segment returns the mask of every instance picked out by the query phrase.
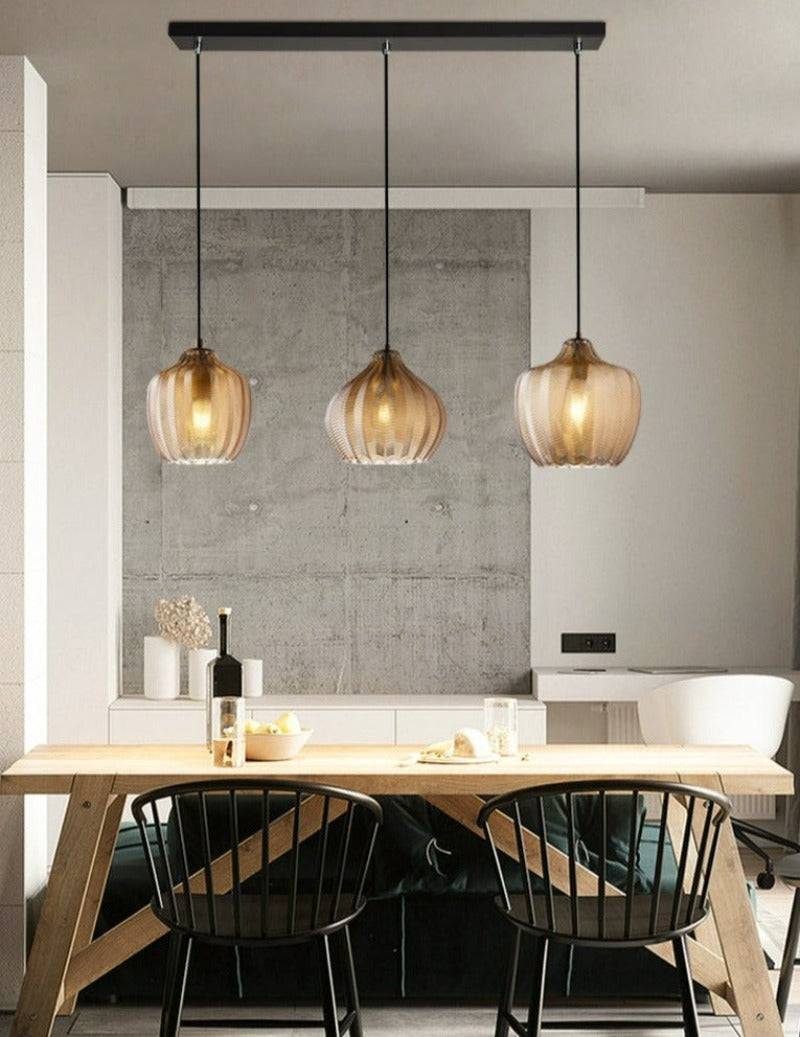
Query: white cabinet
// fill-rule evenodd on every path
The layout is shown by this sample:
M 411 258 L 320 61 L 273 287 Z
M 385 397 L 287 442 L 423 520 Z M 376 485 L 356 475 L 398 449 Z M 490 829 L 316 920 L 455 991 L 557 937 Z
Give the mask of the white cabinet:
M 446 708 L 398 708 L 396 712 L 396 744 L 426 744 L 447 739 L 458 729 L 465 727 L 485 729 L 482 699 L 477 707 L 458 705 Z M 519 745 L 542 744 L 546 743 L 546 710 L 541 708 L 542 704 L 525 700 L 518 700 Z
M 480 696 L 393 696 L 324 695 L 288 696 L 245 698 L 246 714 L 261 722 L 274 721 L 280 713 L 289 710 L 297 712 L 302 725 L 313 729 L 311 744 L 425 744 L 450 738 L 457 729 L 469 726 L 483 730 L 483 704 Z M 187 699 L 160 701 L 131 696 L 115 700 L 109 710 L 109 743 L 114 744 L 205 744 L 205 703 Z M 544 744 L 546 740 L 546 705 L 534 699 L 519 697 L 519 744 Z
M 373 709 L 339 708 L 335 709 L 307 708 L 300 701 L 290 703 L 290 708 L 296 711 L 303 727 L 313 729 L 312 740 L 314 744 L 392 744 L 395 740 L 394 728 L 395 724 L 394 709 Z M 250 715 L 259 722 L 275 721 L 277 715 L 275 711 L 256 709 Z

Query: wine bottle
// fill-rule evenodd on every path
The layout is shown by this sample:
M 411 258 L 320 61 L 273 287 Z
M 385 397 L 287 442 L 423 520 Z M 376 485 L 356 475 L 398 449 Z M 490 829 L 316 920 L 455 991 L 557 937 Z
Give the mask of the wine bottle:
M 242 696 L 242 667 L 240 662 L 228 652 L 228 620 L 232 610 L 227 607 L 219 609 L 220 639 L 219 655 L 209 665 L 209 678 L 207 686 L 207 708 L 206 712 L 207 728 L 207 745 L 210 751 L 212 742 L 211 699 L 226 696 Z
M 218 657 L 213 661 L 213 696 L 242 696 L 242 667 L 240 661 L 231 655 L 228 651 L 228 621 L 232 610 L 228 608 L 219 608 L 220 636 L 220 649 Z

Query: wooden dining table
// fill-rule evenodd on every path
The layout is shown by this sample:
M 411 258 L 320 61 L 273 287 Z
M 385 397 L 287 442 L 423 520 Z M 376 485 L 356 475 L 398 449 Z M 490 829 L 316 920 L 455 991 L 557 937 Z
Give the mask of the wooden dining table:
M 67 794 L 68 802 L 11 1031 L 12 1037 L 48 1037 L 57 1014 L 70 1014 L 82 989 L 160 937 L 166 931 L 149 908 L 142 909 L 95 939 L 94 931 L 126 798 L 159 786 L 216 778 L 278 778 L 324 783 L 378 795 L 418 795 L 477 833 L 476 816 L 486 796 L 560 780 L 631 778 L 688 782 L 731 795 L 791 795 L 794 785 L 792 773 L 746 746 L 536 745 L 493 763 L 440 765 L 415 761 L 416 746 L 306 746 L 295 760 L 277 762 L 248 762 L 237 771 L 213 766 L 205 747 L 180 745 L 100 746 L 42 746 L 31 750 L 0 775 L 0 795 Z M 732 828 L 727 822 L 722 830 L 710 890 L 711 914 L 689 946 L 693 977 L 710 991 L 716 1010 L 732 1010 L 739 1017 L 744 1037 L 781 1037 L 783 1031 L 771 988 Z M 672 964 L 670 945 L 657 945 L 647 948 Z M 514 856 L 517 850 L 511 842 L 500 849 Z

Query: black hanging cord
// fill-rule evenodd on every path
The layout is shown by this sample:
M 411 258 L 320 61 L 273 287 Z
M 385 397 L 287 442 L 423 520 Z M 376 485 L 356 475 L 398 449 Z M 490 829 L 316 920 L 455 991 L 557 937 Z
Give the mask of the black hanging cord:
M 197 308 L 196 319 L 197 327 L 196 344 L 199 349 L 204 349 L 201 331 L 201 213 L 200 190 L 200 59 L 202 44 L 202 37 L 197 37 L 195 47 L 195 119 L 196 141 L 195 166 L 196 176 L 196 292 Z
M 575 199 L 576 223 L 576 338 L 581 339 L 581 234 L 580 211 L 580 95 L 579 88 L 580 80 L 579 69 L 581 49 L 581 39 L 577 38 L 574 42 L 575 66 Z
M 389 41 L 385 40 L 383 45 L 384 67 L 384 254 L 385 276 L 385 352 L 389 351 L 390 347 L 389 330 L 389 215 L 389 134 L 388 121 L 389 117 L 388 82 L 388 62 L 390 47 Z

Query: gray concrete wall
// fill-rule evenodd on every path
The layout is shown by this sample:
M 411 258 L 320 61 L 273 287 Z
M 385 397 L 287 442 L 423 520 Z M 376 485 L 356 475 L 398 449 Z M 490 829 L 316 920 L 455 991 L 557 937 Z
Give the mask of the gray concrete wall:
M 142 636 L 155 632 L 152 607 L 160 597 L 192 593 L 212 615 L 220 604 L 232 605 L 232 650 L 238 657 L 263 657 L 266 692 L 491 693 L 526 691 L 529 663 L 529 461 L 517 438 L 513 417 L 513 386 L 529 355 L 529 214 L 525 212 L 396 212 L 392 214 L 392 343 L 411 369 L 440 392 L 449 415 L 446 436 L 431 462 L 407 468 L 362 468 L 339 461 L 323 429 L 328 398 L 383 346 L 382 213 L 359 211 L 211 211 L 204 214 L 203 339 L 225 362 L 248 374 L 253 384 L 253 419 L 249 441 L 235 464 L 217 467 L 162 466 L 148 438 L 144 404 L 147 381 L 193 343 L 195 306 L 193 216 L 190 211 L 127 211 L 124 229 L 124 691 L 141 692 Z

